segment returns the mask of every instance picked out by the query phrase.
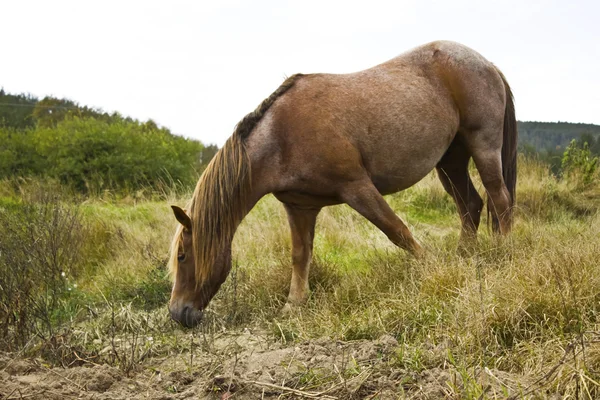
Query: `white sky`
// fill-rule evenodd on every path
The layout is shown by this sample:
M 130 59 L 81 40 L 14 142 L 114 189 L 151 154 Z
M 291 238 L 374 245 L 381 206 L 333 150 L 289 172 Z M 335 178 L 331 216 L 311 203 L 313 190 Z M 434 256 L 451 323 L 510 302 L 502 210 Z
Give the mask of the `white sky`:
M 0 0 L 0 86 L 10 93 L 28 92 L 39 97 L 50 95 L 67 98 L 111 112 L 115 111 L 143 120 L 150 118 L 178 134 L 222 145 L 240 119 L 273 91 L 285 77 L 297 72 L 350 72 L 371 67 L 413 47 L 437 39 L 454 40 L 472 47 L 502 69 L 515 93 L 518 119 L 526 120 L 600 123 L 600 2 L 576 0 L 547 1 L 533 0 L 470 1 L 462 0 L 429 1 L 411 0 L 384 1 L 270 0 L 180 1 Z

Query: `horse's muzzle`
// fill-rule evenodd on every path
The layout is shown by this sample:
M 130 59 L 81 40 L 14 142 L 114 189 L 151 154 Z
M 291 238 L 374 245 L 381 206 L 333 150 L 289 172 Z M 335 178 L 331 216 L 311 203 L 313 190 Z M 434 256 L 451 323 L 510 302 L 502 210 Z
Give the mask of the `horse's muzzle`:
M 201 322 L 203 314 L 202 310 L 197 310 L 188 306 L 186 306 L 180 309 L 170 309 L 170 314 L 172 319 L 178 322 L 182 325 L 188 328 L 192 328 L 196 326 Z

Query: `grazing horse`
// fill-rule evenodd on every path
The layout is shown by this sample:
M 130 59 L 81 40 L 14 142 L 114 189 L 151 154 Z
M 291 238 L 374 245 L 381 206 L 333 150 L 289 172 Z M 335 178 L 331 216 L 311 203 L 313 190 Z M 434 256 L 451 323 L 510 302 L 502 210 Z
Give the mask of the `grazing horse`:
M 201 322 L 202 312 L 227 277 L 231 267 L 231 244 L 238 225 L 260 199 L 271 192 L 282 202 L 288 215 L 292 239 L 292 274 L 288 305 L 302 303 L 308 296 L 308 279 L 317 215 L 323 206 L 346 203 L 380 229 L 393 243 L 418 257 L 423 251 L 406 226 L 385 201 L 382 196 L 406 189 L 419 181 L 435 167 L 445 189 L 454 199 L 462 221 L 461 242 L 470 241 L 476 236 L 484 203 L 469 177 L 468 162 L 473 159 L 488 196 L 488 210 L 492 217 L 494 231 L 503 234 L 510 232 L 516 184 L 516 153 L 517 131 L 511 90 L 501 71 L 475 51 L 458 43 L 439 41 L 423 45 L 370 69 L 348 74 L 299 74 L 291 76 L 253 111 L 239 122 L 234 132 L 207 167 L 196 186 L 188 211 L 172 206 L 179 224 L 171 248 L 170 268 L 174 281 L 169 307 L 172 318 L 189 327 Z

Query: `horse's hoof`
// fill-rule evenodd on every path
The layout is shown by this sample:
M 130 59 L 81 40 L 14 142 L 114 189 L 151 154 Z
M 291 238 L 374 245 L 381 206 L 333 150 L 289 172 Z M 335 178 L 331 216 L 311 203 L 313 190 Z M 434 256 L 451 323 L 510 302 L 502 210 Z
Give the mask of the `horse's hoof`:
M 286 303 L 281 310 L 281 314 L 285 316 L 292 314 L 297 307 L 298 306 L 296 306 L 289 302 L 286 302 Z
M 415 259 L 420 260 L 424 259 L 427 253 L 426 252 L 421 246 L 417 244 L 412 250 L 411 252 Z

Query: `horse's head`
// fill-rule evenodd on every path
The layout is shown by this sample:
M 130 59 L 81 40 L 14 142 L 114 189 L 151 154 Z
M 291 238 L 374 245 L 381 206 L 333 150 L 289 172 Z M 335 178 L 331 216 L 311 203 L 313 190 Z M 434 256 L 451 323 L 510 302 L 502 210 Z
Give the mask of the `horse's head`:
M 187 327 L 195 327 L 202 319 L 203 311 L 227 277 L 231 267 L 231 250 L 230 246 L 217 257 L 214 264 L 208 271 L 206 278 L 197 279 L 192 230 L 193 225 L 191 219 L 184 210 L 176 206 L 171 206 L 176 218 L 181 225 L 177 231 L 171 249 L 170 269 L 174 280 L 169 306 L 169 310 L 172 318 Z

